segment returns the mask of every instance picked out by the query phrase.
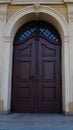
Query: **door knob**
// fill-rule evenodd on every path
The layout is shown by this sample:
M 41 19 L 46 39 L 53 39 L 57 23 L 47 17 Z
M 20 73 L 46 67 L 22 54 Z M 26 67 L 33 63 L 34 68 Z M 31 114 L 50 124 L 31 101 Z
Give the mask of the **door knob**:
M 31 76 L 30 79 L 33 79 L 34 77 L 35 76 Z

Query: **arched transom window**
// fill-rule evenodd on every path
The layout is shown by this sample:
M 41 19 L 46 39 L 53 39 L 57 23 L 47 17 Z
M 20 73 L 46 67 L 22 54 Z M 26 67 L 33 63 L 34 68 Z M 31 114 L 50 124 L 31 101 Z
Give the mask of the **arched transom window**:
M 52 42 L 56 44 L 60 44 L 61 43 L 61 39 L 59 34 L 57 30 L 52 24 L 42 21 L 31 21 L 31 22 L 24 24 L 17 32 L 14 39 L 14 43 L 19 43 L 23 41 L 31 36 L 41 36 L 39 35 L 44 36 L 47 38 Z

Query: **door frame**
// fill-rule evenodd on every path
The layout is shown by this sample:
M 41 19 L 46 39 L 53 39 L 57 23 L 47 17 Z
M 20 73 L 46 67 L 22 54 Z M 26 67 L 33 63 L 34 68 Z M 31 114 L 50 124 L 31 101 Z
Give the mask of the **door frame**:
M 11 100 L 11 88 L 12 70 L 12 63 L 13 45 L 13 40 L 16 32 L 21 25 L 22 24 L 28 22 L 26 21 L 31 21 L 31 19 L 33 20 L 32 14 L 36 20 L 37 15 L 34 16 L 34 12 L 35 13 L 37 14 L 37 8 L 36 8 L 33 6 L 28 6 L 30 7 L 26 7 L 22 9 L 21 9 L 12 15 L 8 21 L 6 25 L 5 29 L 2 52 L 2 92 L 1 96 L 4 102 L 4 109 L 3 111 L 7 113 L 8 112 L 10 112 Z M 61 13 L 47 6 L 41 5 L 38 9 L 38 14 L 41 14 L 43 16 L 45 16 L 43 20 L 46 20 L 48 22 L 51 22 L 58 30 L 61 36 L 62 42 L 62 48 L 61 52 L 62 56 L 62 74 L 62 112 L 67 113 L 69 113 L 69 91 L 70 81 L 69 74 L 70 76 L 69 59 L 69 35 L 68 24 L 67 22 Z M 38 19 L 40 19 L 39 16 Z M 42 16 L 41 19 L 42 21 Z M 50 18 L 50 21 L 49 20 Z

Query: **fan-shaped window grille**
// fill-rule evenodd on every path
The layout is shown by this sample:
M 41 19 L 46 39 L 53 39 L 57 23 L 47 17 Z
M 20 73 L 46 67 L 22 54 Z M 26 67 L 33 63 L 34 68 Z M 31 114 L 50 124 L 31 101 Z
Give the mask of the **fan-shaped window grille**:
M 28 23 L 23 25 L 18 31 L 16 34 L 14 41 L 14 43 L 19 43 L 23 41 L 31 36 L 40 36 L 40 35 L 44 36 L 50 40 L 52 42 L 57 43 L 55 44 L 60 44 L 61 43 L 61 39 L 59 34 L 57 30 L 54 26 L 49 23 L 41 21 L 32 21 Z

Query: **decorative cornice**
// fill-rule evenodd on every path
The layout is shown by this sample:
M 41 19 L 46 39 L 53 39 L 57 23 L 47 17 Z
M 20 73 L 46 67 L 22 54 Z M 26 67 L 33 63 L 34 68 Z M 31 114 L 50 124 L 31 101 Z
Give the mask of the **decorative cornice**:
M 72 3 L 73 1 L 73 0 L 64 0 L 64 2 Z
M 11 3 L 11 0 L 0 0 L 0 3 Z
M 41 4 L 59 4 L 68 3 L 72 3 L 73 1 L 73 0 L 38 0 L 40 1 L 34 0 L 0 0 L 0 3 L 10 3 L 14 5 L 25 4 L 34 4 L 38 2 Z
M 12 0 L 12 4 L 34 4 L 38 2 L 41 4 L 62 4 L 63 2 L 63 0 L 51 0 L 53 1 L 49 0 L 44 0 L 46 1 L 42 0 L 38 0 L 40 1 L 34 0 Z

